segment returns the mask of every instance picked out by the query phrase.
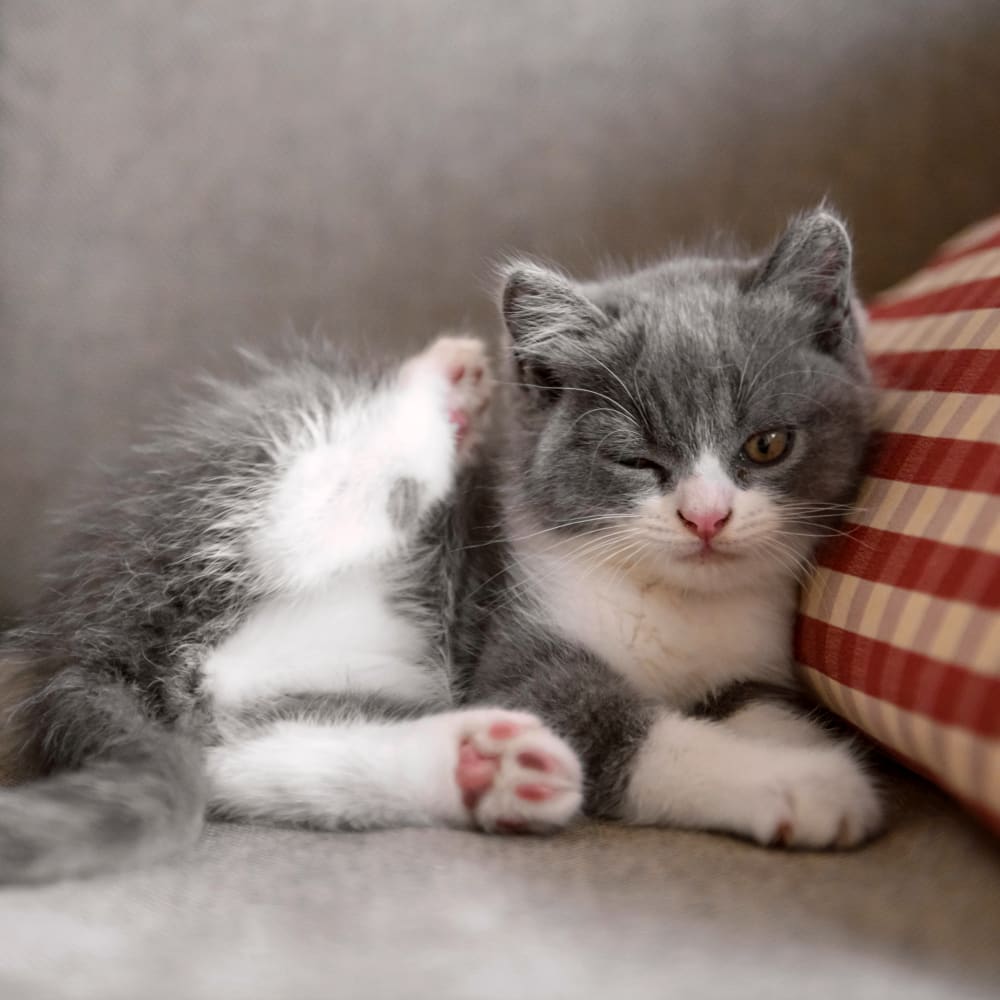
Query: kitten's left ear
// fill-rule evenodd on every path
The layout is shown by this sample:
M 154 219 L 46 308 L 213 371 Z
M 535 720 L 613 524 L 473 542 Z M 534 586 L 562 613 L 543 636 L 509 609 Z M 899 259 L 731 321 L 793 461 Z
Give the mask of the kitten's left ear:
M 504 268 L 501 307 L 506 326 L 517 349 L 529 352 L 533 350 L 555 350 L 558 354 L 561 339 L 578 340 L 596 332 L 606 320 L 605 315 L 566 276 L 527 260 L 514 260 Z
M 816 314 L 816 345 L 826 353 L 837 354 L 842 347 L 852 345 L 858 332 L 854 314 L 854 296 L 852 276 L 852 245 L 846 226 L 838 216 L 823 207 L 793 219 L 769 256 L 760 266 L 750 284 L 751 291 L 768 287 L 784 289 L 814 307 Z

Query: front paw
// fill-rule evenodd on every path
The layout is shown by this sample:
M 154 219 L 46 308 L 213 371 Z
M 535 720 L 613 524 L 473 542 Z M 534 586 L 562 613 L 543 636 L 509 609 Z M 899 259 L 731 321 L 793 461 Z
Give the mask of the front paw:
M 765 773 L 750 775 L 745 800 L 744 832 L 762 845 L 809 849 L 848 848 L 861 844 L 879 832 L 883 825 L 883 808 L 873 782 L 846 749 L 830 747 L 798 751 L 789 750 L 785 759 L 774 760 Z

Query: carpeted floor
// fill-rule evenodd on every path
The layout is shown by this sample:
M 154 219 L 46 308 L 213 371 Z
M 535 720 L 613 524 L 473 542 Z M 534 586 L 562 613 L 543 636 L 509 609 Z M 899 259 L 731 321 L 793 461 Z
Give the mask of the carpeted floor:
M 214 825 L 195 852 L 176 864 L 96 881 L 0 891 L 0 994 L 6 1000 L 240 998 L 549 998 L 574 997 L 795 998 L 994 998 L 1000 991 L 1000 846 L 937 792 L 909 777 L 892 776 L 895 823 L 883 840 L 850 855 L 774 853 L 708 834 L 588 825 L 553 839 L 494 839 L 469 833 L 429 830 L 341 835 Z

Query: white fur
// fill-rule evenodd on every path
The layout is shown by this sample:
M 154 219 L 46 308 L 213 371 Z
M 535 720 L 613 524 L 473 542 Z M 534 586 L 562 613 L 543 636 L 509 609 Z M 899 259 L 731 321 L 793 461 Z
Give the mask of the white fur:
M 278 723 L 248 740 L 210 749 L 207 761 L 211 803 L 217 813 L 248 819 L 266 819 L 303 822 L 326 828 L 374 827 L 448 822 L 461 825 L 467 819 L 454 777 L 458 740 L 417 739 L 417 723 L 356 722 L 331 725 L 298 720 Z
M 321 587 L 302 593 L 279 596 L 258 605 L 245 623 L 209 654 L 203 665 L 204 685 L 220 707 L 233 708 L 252 700 L 292 692 L 339 692 L 390 693 L 398 698 L 445 703 L 448 693 L 443 671 L 433 671 L 425 665 L 431 653 L 419 626 L 391 606 L 391 583 L 376 569 L 344 572 Z
M 655 723 L 638 757 L 626 797 L 625 819 L 638 823 L 714 829 L 740 834 L 763 844 L 783 843 L 789 846 L 816 848 L 852 846 L 870 837 L 881 826 L 882 810 L 873 786 L 847 748 L 829 741 L 822 745 L 805 745 L 799 740 L 789 744 L 778 738 L 753 738 L 724 724 L 664 712 Z
M 794 588 L 788 584 L 710 594 L 681 588 L 635 568 L 628 570 L 613 562 L 604 563 L 570 543 L 546 541 L 543 534 L 517 542 L 518 562 L 526 580 L 545 607 L 546 619 L 571 642 L 584 645 L 625 677 L 645 696 L 660 698 L 677 706 L 689 705 L 730 682 L 745 679 L 778 681 L 787 677 L 792 614 L 794 610 Z
M 835 743 L 817 725 L 777 705 L 752 704 L 720 724 L 676 712 L 737 680 L 790 681 L 790 648 L 796 591 L 788 566 L 769 556 L 768 547 L 780 522 L 772 500 L 758 490 L 737 491 L 718 461 L 703 455 L 694 475 L 681 482 L 675 494 L 649 500 L 636 515 L 607 530 L 607 543 L 552 537 L 523 523 L 513 526 L 520 574 L 552 623 L 569 641 L 584 645 L 628 680 L 641 695 L 660 700 L 665 706 L 637 757 L 627 790 L 624 819 L 638 823 L 716 829 L 749 837 L 761 843 L 817 848 L 858 844 L 881 827 L 879 797 L 847 745 Z M 732 509 L 731 518 L 711 545 L 729 559 L 706 553 L 676 514 L 681 503 L 694 513 Z
M 732 508 L 737 499 L 738 491 L 716 456 L 710 453 L 704 453 L 699 459 L 692 475 L 681 481 L 678 485 L 672 501 L 678 511 L 697 516 L 710 512 L 715 512 L 723 516 Z
M 762 701 L 750 703 L 724 720 L 726 728 L 740 735 L 781 746 L 827 746 L 831 741 L 826 730 L 807 717 L 791 711 L 784 706 L 771 702 Z
M 282 445 L 284 468 L 251 546 L 257 573 L 273 592 L 202 664 L 205 688 L 222 711 L 285 693 L 383 692 L 398 700 L 446 706 L 450 701 L 445 664 L 437 665 L 422 623 L 400 612 L 390 563 L 410 539 L 409 525 L 398 525 L 388 505 L 393 486 L 404 478 L 414 484 L 424 506 L 444 497 L 452 485 L 455 466 L 477 443 L 490 390 L 483 345 L 467 339 L 443 338 L 404 366 L 394 386 L 324 420 L 301 414 L 299 436 Z M 538 833 L 564 826 L 580 808 L 582 775 L 574 753 L 532 716 L 494 710 L 472 710 L 427 716 L 406 722 L 292 718 L 247 731 L 235 726 L 226 742 L 207 751 L 211 806 L 220 816 L 310 823 L 328 829 L 440 823 L 499 831 L 506 824 Z M 464 743 L 476 748 L 475 766 L 491 772 L 488 787 L 478 788 L 474 801 L 464 802 L 457 771 Z M 517 793 L 526 785 L 545 791 L 537 801 Z M 467 419 L 458 442 L 452 410 Z M 490 728 L 502 721 L 511 732 L 500 739 Z M 547 765 L 542 770 L 523 764 L 524 754 Z
M 381 562 L 397 553 L 409 537 L 391 518 L 387 501 L 396 482 L 411 478 L 422 486 L 420 499 L 424 507 L 445 496 L 452 486 L 456 459 L 454 433 L 448 415 L 449 385 L 444 372 L 422 367 L 419 378 L 404 370 L 400 378 L 389 388 L 337 411 L 332 419 L 301 415 L 299 437 L 280 446 L 284 470 L 271 495 L 263 525 L 251 539 L 251 550 L 260 576 L 281 589 L 306 588 L 324 583 L 331 575 L 351 566 Z
M 242 741 L 208 749 L 207 765 L 212 809 L 218 814 L 242 818 L 303 822 L 329 829 L 441 824 L 496 830 L 510 823 L 534 832 L 547 832 L 565 825 L 578 811 L 581 800 L 582 773 L 572 751 L 532 716 L 499 710 L 477 709 L 432 715 L 399 724 L 363 721 L 332 726 L 303 721 L 278 722 Z M 465 806 L 457 778 L 460 747 L 468 740 L 496 764 L 492 783 L 473 806 Z M 543 783 L 552 793 L 542 801 L 529 801 L 515 794 L 519 785 Z M 520 758 L 524 752 L 544 755 L 552 767 L 544 773 L 521 765 Z M 514 731 L 509 739 L 496 739 L 490 732 L 495 723 L 505 723 Z
M 422 355 L 408 363 L 391 386 L 322 418 L 304 413 L 294 423 L 300 431 L 280 447 L 283 470 L 270 497 L 261 526 L 250 542 L 259 577 L 267 582 L 276 595 L 256 605 L 241 627 L 208 655 L 203 665 L 206 688 L 221 707 L 232 708 L 254 699 L 290 692 L 388 692 L 399 698 L 445 703 L 448 691 L 442 674 L 425 668 L 430 652 L 419 625 L 393 605 L 394 582 L 388 570 L 380 569 L 409 542 L 413 526 L 395 523 L 388 502 L 394 485 L 404 478 L 417 485 L 419 503 L 424 507 L 446 495 L 454 480 L 455 434 L 448 415 L 453 390 L 442 359 L 433 364 Z
M 705 453 L 694 471 L 673 493 L 651 495 L 633 515 L 606 529 L 609 541 L 601 542 L 595 531 L 588 531 L 582 541 L 541 530 L 523 519 L 511 525 L 520 574 L 558 630 L 570 641 L 584 645 L 625 677 L 645 696 L 660 698 L 673 705 L 683 707 L 736 680 L 781 682 L 790 670 L 790 641 L 797 591 L 786 560 L 775 557 L 772 537 L 781 522 L 772 499 L 760 490 L 737 490 L 716 456 Z M 686 529 L 677 512 L 682 501 L 698 509 L 732 509 L 731 518 L 712 543 L 713 552 L 706 554 L 703 542 Z

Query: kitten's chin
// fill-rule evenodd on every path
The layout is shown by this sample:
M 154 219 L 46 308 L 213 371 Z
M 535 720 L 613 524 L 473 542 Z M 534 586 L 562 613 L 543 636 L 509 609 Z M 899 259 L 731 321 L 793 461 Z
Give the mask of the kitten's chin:
M 678 556 L 677 561 L 683 564 L 690 565 L 705 566 L 737 563 L 748 557 L 746 553 L 728 551 L 706 547 Z
M 713 548 L 684 553 L 659 553 L 644 560 L 644 571 L 664 583 L 681 589 L 709 594 L 746 589 L 789 579 L 789 573 L 752 551 L 734 551 Z

